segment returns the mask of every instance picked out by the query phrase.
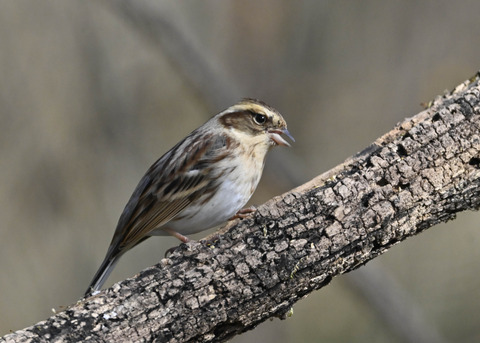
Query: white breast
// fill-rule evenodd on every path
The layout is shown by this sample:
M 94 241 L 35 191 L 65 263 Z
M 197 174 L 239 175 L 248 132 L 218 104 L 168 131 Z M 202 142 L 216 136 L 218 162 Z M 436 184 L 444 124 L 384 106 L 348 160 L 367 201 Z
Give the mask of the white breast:
M 242 153 L 239 153 L 237 158 L 224 161 L 224 165 L 219 166 L 220 169 L 238 166 L 230 172 L 225 172 L 223 176 L 225 178 L 222 182 L 214 196 L 204 204 L 202 197 L 190 205 L 178 215 L 178 220 L 173 220 L 166 224 L 165 226 L 183 235 L 187 235 L 199 232 L 213 227 L 225 222 L 233 216 L 247 203 L 257 186 L 263 171 L 265 156 L 269 147 L 265 144 L 252 144 L 247 147 L 243 147 Z M 158 229 L 151 233 L 154 235 L 168 235 L 165 231 Z M 248 156 L 251 158 L 244 158 Z
M 184 235 L 187 235 L 205 230 L 218 225 L 226 221 L 230 218 L 248 202 L 251 194 L 246 194 L 238 182 L 233 182 L 227 179 L 220 187 L 216 194 L 206 203 L 200 206 L 196 205 L 192 205 L 187 208 L 181 213 L 182 219 L 170 221 L 166 226 Z

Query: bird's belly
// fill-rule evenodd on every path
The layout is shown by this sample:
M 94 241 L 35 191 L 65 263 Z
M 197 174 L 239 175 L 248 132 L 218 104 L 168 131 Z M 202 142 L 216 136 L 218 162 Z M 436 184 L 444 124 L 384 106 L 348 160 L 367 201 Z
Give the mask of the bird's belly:
M 183 235 L 188 235 L 206 230 L 225 222 L 234 215 L 247 203 L 253 192 L 250 186 L 245 187 L 245 183 L 231 180 L 225 180 L 216 192 L 214 196 L 204 203 L 202 203 L 202 198 L 191 204 L 174 219 L 165 225 L 167 227 Z M 169 235 L 163 229 L 158 229 L 151 233 L 154 235 Z

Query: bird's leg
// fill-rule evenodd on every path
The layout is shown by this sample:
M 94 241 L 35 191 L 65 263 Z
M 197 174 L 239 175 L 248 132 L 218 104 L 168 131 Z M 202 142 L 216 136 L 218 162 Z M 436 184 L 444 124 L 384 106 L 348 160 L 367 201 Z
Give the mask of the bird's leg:
M 186 243 L 190 241 L 191 240 L 187 237 L 175 231 L 168 228 L 161 228 L 166 232 L 180 240 L 181 242 Z M 165 258 L 175 250 L 176 250 L 177 246 L 175 247 L 174 247 L 167 249 L 164 256 L 165 256 Z
M 181 241 L 181 242 L 186 243 L 190 241 L 190 239 L 188 237 L 184 236 L 177 232 L 168 228 L 161 228 L 165 231 L 171 235 L 175 237 Z
M 248 215 L 256 211 L 257 210 L 255 206 L 249 206 L 251 207 L 244 208 L 240 210 L 233 216 L 228 220 L 233 220 L 239 218 L 243 219 L 248 217 Z

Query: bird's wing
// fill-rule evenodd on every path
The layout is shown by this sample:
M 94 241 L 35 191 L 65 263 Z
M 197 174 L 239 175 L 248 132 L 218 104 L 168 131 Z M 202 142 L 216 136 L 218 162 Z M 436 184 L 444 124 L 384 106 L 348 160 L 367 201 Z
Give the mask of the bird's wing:
M 202 135 L 202 140 L 193 140 L 194 144 L 189 144 L 188 137 L 179 143 L 152 165 L 138 185 L 120 217 L 114 237 L 111 244 L 111 248 L 123 250 L 131 248 L 147 237 L 150 232 L 164 225 L 174 218 L 193 202 L 203 195 L 215 191 L 218 186 L 217 175 L 222 174 L 215 171 L 214 162 L 226 157 L 227 153 L 225 148 L 228 142 L 224 136 L 215 135 L 207 136 Z M 195 130 L 189 137 L 195 135 Z

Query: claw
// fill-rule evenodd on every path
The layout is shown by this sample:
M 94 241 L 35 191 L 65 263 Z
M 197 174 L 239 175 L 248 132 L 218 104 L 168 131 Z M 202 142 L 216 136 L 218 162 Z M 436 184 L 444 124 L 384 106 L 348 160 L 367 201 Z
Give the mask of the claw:
M 175 231 L 168 228 L 161 228 L 166 232 L 180 240 L 181 242 L 186 243 L 190 241 L 191 240 L 187 237 Z M 176 246 L 166 250 L 165 254 L 165 258 L 179 247 L 177 246 Z
M 228 220 L 233 220 L 239 218 L 243 219 L 248 217 L 249 215 L 257 210 L 255 206 L 249 206 L 251 207 L 241 209 L 233 216 Z

